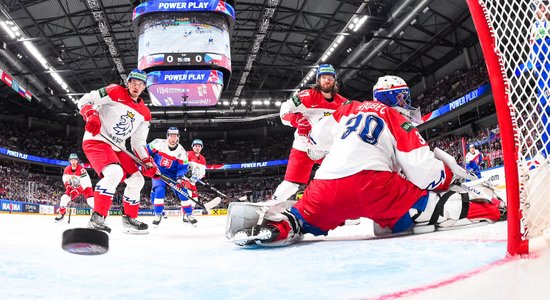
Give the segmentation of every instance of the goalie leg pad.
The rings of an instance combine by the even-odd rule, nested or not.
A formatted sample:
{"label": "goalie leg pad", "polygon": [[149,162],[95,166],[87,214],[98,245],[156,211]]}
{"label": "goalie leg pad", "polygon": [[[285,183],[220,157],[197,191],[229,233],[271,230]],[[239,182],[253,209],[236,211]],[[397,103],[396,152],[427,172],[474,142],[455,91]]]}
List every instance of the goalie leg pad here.
{"label": "goalie leg pad", "polygon": [[483,221],[484,222],[492,223],[500,219],[500,214],[499,207],[502,203],[498,199],[491,200],[485,199],[482,201],[478,198],[473,198],[471,193],[460,193],[453,191],[449,191],[438,193],[432,191],[429,194],[428,202],[424,211],[420,213],[416,211],[410,212],[415,223],[415,227],[428,226],[434,226],[437,228],[444,228],[454,226],[462,226]]}
{"label": "goalie leg pad", "polygon": [[265,215],[271,221],[279,221],[283,219],[280,213],[286,209],[292,207],[297,201],[287,201],[281,202],[269,201],[267,202],[254,203],[244,202],[231,202],[228,208],[228,217],[226,225],[226,238],[231,239],[235,234],[237,232],[244,229],[251,229],[256,225],[262,225]]}
{"label": "goalie leg pad", "polygon": [[226,230],[225,234],[226,238],[230,239],[234,237],[235,233],[242,230],[247,229],[251,229],[253,226],[258,225],[259,218],[265,214],[266,209],[262,209],[266,205],[259,203],[235,202],[231,202],[228,208],[228,216],[226,224]]}

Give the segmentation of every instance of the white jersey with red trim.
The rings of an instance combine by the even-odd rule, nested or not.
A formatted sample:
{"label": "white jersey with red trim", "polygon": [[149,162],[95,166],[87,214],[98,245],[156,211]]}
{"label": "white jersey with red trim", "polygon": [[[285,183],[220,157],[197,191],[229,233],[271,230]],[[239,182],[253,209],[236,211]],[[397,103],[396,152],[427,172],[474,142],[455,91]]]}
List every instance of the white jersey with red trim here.
{"label": "white jersey with red trim", "polygon": [[151,157],[153,157],[155,163],[160,170],[161,174],[176,178],[183,177],[187,170],[188,160],[187,153],[181,144],[178,144],[175,149],[171,150],[166,139],[155,139],[147,145],[147,148]]}
{"label": "white jersey with red trim", "polygon": [[[101,122],[101,129],[100,133],[108,137],[122,148],[125,148],[125,142],[130,137],[132,150],[142,159],[147,158],[148,154],[146,148],[146,139],[148,134],[151,117],[150,111],[145,104],[143,99],[139,98],[137,103],[133,101],[129,94],[127,89],[117,84],[112,84],[106,87],[86,94],[79,100],[78,105],[79,110],[84,106],[90,104],[98,111]],[[82,140],[96,140],[103,141],[109,144],[100,134],[93,136],[90,132],[86,131]],[[120,150],[112,145],[113,150],[117,152]]]}
{"label": "white jersey with red trim", "polygon": [[205,178],[204,177],[206,173],[206,160],[204,156],[205,155],[195,153],[193,150],[190,150],[186,153],[188,154],[189,166],[192,170],[193,174],[199,179]]}
{"label": "white jersey with red trim", "polygon": [[[280,114],[281,120],[284,125],[291,126],[290,119],[294,113],[300,113],[306,117],[312,126],[324,117],[332,114],[340,106],[348,100],[337,93],[331,102],[327,101],[321,92],[314,89],[308,89],[300,92],[282,104],[280,110]],[[299,135],[297,131],[294,133],[295,137],[292,147],[303,152],[307,150],[307,137]]]}
{"label": "white jersey with red trim", "polygon": [[86,169],[78,163],[75,169],[73,169],[71,165],[65,167],[62,178],[62,180],[65,185],[69,184],[70,186],[71,182],[71,178],[73,183],[74,182],[75,182],[74,178],[78,179],[78,181],[83,188],[85,189],[92,186],[91,180]]}
{"label": "white jersey with red trim", "polygon": [[362,102],[352,101],[337,110],[333,115],[323,119],[315,125],[310,133],[310,143],[308,147],[315,151],[329,151],[315,175],[315,179],[334,179],[346,177],[364,170],[387,171],[400,173],[419,188],[426,189],[444,189],[448,187],[452,178],[452,174],[449,168],[441,161],[436,158],[426,142],[412,123],[395,110],[378,101],[372,101]]}

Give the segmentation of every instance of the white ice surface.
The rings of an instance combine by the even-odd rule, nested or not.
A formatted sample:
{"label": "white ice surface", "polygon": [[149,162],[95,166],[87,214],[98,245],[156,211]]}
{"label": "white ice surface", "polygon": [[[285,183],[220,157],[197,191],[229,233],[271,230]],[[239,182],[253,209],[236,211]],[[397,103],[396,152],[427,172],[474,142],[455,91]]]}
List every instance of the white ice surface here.
{"label": "white ice surface", "polygon": [[[362,220],[361,224],[344,226],[321,238],[307,237],[305,242],[282,248],[241,248],[230,243],[224,238],[225,216],[200,216],[197,229],[183,225],[177,216],[166,219],[148,235],[139,236],[122,234],[120,217],[112,216],[107,219],[113,230],[110,236],[110,249],[107,254],[96,256],[84,256],[67,253],[61,249],[61,235],[64,230],[73,227],[85,227],[88,217],[73,215],[71,224],[55,224],[52,216],[0,214],[0,299],[392,299],[402,296],[407,299],[550,299],[550,255],[541,241],[531,258],[506,260],[506,222],[481,227],[396,238],[372,239],[372,224],[367,220]],[[139,217],[150,224],[152,217]]]}

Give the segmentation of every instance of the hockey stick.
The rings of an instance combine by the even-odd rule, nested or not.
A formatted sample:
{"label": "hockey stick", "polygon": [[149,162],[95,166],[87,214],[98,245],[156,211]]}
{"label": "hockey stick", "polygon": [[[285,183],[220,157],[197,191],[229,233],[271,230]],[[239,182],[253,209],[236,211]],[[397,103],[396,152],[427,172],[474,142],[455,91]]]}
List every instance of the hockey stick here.
{"label": "hockey stick", "polygon": [[171,178],[161,174],[160,177],[166,184],[186,198],[186,199],[191,201],[195,203],[206,210],[208,214],[212,208],[216,206],[221,202],[221,198],[217,197],[208,202],[203,204],[195,200],[187,195],[183,190],[179,188],[178,183]]}
{"label": "hockey stick", "polygon": [[[195,203],[206,210],[209,214],[211,208],[219,204],[222,200],[218,197],[206,203],[210,206],[210,209],[201,203],[195,200],[188,196],[177,186],[177,182],[174,181],[170,178],[160,173],[160,178],[167,184],[172,188],[185,197],[189,200]],[[133,160],[143,168],[147,168],[147,166],[137,157],[132,153],[126,149],[118,145],[111,140],[106,136],[104,134],[100,133],[101,136],[112,145],[114,146],[129,156]]]}
{"label": "hockey stick", "polygon": [[70,224],[71,217],[72,211],[72,204],[73,200],[72,198],[68,206],[69,211],[68,220],[68,224]]}
{"label": "hockey stick", "polygon": [[[213,191],[217,193],[221,196],[229,199],[229,197],[225,194],[218,190],[208,183],[205,182],[195,177],[191,177],[202,185],[205,186]],[[247,196],[243,196],[238,198],[239,201],[243,201],[247,200]],[[185,178],[186,180],[190,181],[189,179]]]}

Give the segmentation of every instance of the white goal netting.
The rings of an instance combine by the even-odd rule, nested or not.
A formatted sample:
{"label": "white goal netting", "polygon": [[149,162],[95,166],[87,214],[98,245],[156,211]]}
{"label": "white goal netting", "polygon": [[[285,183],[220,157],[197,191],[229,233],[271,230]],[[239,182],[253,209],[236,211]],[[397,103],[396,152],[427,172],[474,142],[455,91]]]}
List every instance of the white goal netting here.
{"label": "white goal netting", "polygon": [[479,0],[495,39],[495,51],[500,57],[501,70],[505,85],[514,133],[514,139],[517,152],[517,161],[520,183],[519,187],[522,222],[522,233],[527,239],[541,235],[542,231],[550,226],[550,169],[546,157],[550,150],[549,134],[550,126],[548,119],[550,111],[550,57],[550,8],[549,1],[533,0]]}

